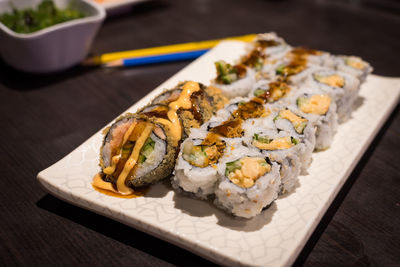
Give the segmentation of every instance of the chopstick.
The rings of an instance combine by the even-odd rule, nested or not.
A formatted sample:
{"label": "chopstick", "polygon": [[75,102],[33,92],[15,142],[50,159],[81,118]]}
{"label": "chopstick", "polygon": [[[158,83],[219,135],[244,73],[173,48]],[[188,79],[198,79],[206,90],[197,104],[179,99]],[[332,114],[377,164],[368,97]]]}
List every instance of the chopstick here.
{"label": "chopstick", "polygon": [[146,64],[149,64],[182,60],[193,59],[203,54],[223,40],[235,40],[248,42],[254,40],[257,34],[247,34],[249,35],[237,36],[220,39],[186,43],[149,48],[117,52],[107,53],[87,59],[81,64],[86,65],[103,65],[107,67],[124,66],[134,66]]}
{"label": "chopstick", "polygon": [[108,62],[103,65],[105,67],[122,67],[122,66],[126,67],[144,65],[158,63],[163,63],[183,60],[187,60],[194,59],[206,53],[210,49],[199,50],[191,51],[176,53],[165,54],[152,56],[143,57],[139,57],[126,59],[120,59]]}

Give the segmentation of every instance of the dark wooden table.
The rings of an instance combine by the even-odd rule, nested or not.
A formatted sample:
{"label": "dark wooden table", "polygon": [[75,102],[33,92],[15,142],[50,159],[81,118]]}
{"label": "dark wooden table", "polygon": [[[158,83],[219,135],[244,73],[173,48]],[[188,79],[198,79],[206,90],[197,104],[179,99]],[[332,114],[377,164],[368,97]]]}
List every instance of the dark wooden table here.
{"label": "dark wooden table", "polygon": [[[13,70],[0,61],[0,116],[1,120],[0,143],[1,158],[0,199],[0,265],[30,265],[37,266],[60,265],[131,265],[136,266],[207,265],[211,263],[187,251],[114,221],[68,204],[46,193],[37,182],[35,174],[63,157],[111,120],[169,77],[189,63],[183,62],[114,70],[78,67],[57,74],[36,76],[21,73]],[[374,66],[376,75],[400,76],[400,25],[399,6],[394,0],[378,1],[272,1],[252,0],[246,1],[176,0],[147,2],[108,19],[101,29],[91,49],[92,54],[239,35],[257,32],[276,31],[291,44],[307,46],[340,54],[354,54],[363,57]],[[394,266],[400,263],[400,117],[398,106],[364,155],[296,261],[295,265],[316,266],[338,266],[342,265],[363,266]]]}

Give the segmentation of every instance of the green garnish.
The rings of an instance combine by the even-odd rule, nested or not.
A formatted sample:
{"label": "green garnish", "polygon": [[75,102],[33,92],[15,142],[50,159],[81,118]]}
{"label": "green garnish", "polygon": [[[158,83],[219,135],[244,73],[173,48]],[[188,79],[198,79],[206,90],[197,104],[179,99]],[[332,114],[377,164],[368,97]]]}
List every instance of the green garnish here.
{"label": "green garnish", "polygon": [[241,163],[239,158],[238,160],[226,163],[225,176],[228,176],[229,174],[229,173],[233,172],[238,169],[241,169]]}
{"label": "green garnish", "polygon": [[82,12],[73,9],[69,7],[65,9],[57,9],[52,0],[43,0],[37,7],[36,9],[32,9],[16,10],[14,7],[12,13],[5,13],[0,15],[0,22],[12,30],[18,33],[30,33],[35,32],[53,25],[79,18],[86,17]]}
{"label": "green garnish", "polygon": [[265,94],[265,90],[261,89],[256,89],[254,92],[254,96],[258,97],[264,94]]}
{"label": "green garnish", "polygon": [[323,76],[322,75],[314,74],[313,73],[313,77],[316,81],[321,82],[322,82]]}
{"label": "green garnish", "polygon": [[295,75],[299,73],[305,69],[306,67],[305,63],[302,61],[292,61],[291,63],[285,64],[280,65],[276,70],[276,74],[288,77],[287,76]]}
{"label": "green garnish", "polygon": [[262,59],[258,58],[256,62],[254,64],[254,68],[257,70],[261,70],[264,64]]}
{"label": "green garnish", "polygon": [[204,149],[205,148],[201,147],[201,150],[193,150],[191,154],[189,156],[188,161],[191,163],[196,163],[200,161],[204,162],[205,161],[206,161],[208,157],[206,153],[205,154]]}
{"label": "green garnish", "polygon": [[263,166],[269,165],[264,159],[261,163],[260,161],[260,165]]}
{"label": "green garnish", "polygon": [[233,66],[226,62],[222,60],[218,61],[217,61],[213,64],[215,64],[217,73],[217,77],[216,80],[221,83],[226,84],[230,84],[245,76],[246,72],[246,68],[240,64],[238,65]]}
{"label": "green garnish", "polygon": [[[278,114],[273,120],[274,122],[279,119],[285,119],[290,121],[294,128],[297,133],[302,134],[306,126],[307,126],[308,120],[305,119],[294,114],[289,110],[288,109],[286,110],[281,110]],[[292,113],[294,117],[290,116],[291,117],[286,116],[291,114],[283,114],[287,112]]]}
{"label": "green garnish", "polygon": [[184,146],[182,155],[184,159],[192,165],[198,167],[202,168],[206,167],[210,164],[210,160],[209,156],[206,151],[209,147],[207,146],[202,145],[198,145],[194,146],[192,142],[188,141],[190,142],[186,142]]}
{"label": "green garnish", "polygon": [[280,65],[276,70],[276,74],[280,75],[284,75],[285,74],[284,69],[285,69],[285,65]]}
{"label": "green garnish", "polygon": [[141,163],[145,162],[146,160],[151,154],[154,150],[155,145],[155,141],[154,141],[149,137],[147,139],[140,152],[138,161]]}
{"label": "green garnish", "polygon": [[259,142],[264,143],[270,144],[269,143],[274,139],[271,139],[267,136],[259,136],[259,134],[254,134],[253,139],[254,139]]}
{"label": "green garnish", "polygon": [[299,144],[299,140],[293,137],[291,137],[291,142],[296,145]]}
{"label": "green garnish", "polygon": [[309,98],[303,97],[299,97],[298,99],[297,97],[296,104],[300,109],[302,105],[307,104],[309,100],[307,99]]}
{"label": "green garnish", "polygon": [[305,121],[298,123],[292,123],[294,127],[296,132],[300,134],[303,134],[304,130],[307,125],[307,122],[303,122]]}

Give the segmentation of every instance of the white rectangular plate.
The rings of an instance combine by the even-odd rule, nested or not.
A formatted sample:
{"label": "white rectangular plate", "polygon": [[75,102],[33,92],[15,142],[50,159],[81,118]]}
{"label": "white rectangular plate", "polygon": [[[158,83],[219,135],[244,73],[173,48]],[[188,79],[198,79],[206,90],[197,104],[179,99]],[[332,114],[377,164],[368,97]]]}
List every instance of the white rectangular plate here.
{"label": "white rectangular plate", "polygon": [[[323,215],[370,143],[398,102],[400,91],[400,78],[387,78],[371,75],[360,91],[359,105],[348,122],[340,125],[331,148],[323,152],[315,153],[308,175],[299,177],[300,185],[294,193],[275,201],[273,205],[258,216],[250,220],[238,219],[224,213],[207,202],[188,198],[177,194],[163,182],[153,186],[145,196],[132,199],[124,199],[107,196],[93,190],[91,184],[92,178],[99,170],[98,164],[99,160],[98,155],[102,139],[101,130],[64,158],[38,174],[39,181],[52,194],[76,205],[114,219],[189,250],[215,262],[226,265],[285,266],[292,264]],[[224,59],[231,62],[244,53],[244,43],[233,41],[227,41],[221,43],[209,52],[189,65],[158,87],[128,110],[132,113],[147,103],[165,88],[173,88],[179,81],[193,80],[208,84],[215,74],[213,61]]]}

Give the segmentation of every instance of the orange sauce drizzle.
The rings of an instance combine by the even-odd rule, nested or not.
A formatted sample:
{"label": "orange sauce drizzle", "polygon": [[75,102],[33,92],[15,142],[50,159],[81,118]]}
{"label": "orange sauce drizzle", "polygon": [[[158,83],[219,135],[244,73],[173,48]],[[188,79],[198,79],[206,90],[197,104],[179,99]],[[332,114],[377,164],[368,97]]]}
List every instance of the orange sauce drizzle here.
{"label": "orange sauce drizzle", "polygon": [[142,187],[144,188],[135,189],[132,193],[127,195],[123,195],[115,191],[111,190],[104,189],[95,185],[95,181],[98,179],[100,179],[105,183],[107,183],[111,185],[111,187],[112,187],[111,183],[106,182],[102,180],[100,173],[99,173],[94,176],[92,186],[95,190],[101,193],[109,196],[127,199],[135,198],[144,196],[145,194],[149,189],[149,187]]}

